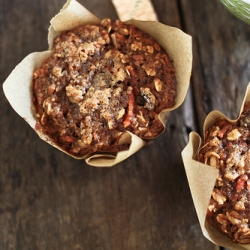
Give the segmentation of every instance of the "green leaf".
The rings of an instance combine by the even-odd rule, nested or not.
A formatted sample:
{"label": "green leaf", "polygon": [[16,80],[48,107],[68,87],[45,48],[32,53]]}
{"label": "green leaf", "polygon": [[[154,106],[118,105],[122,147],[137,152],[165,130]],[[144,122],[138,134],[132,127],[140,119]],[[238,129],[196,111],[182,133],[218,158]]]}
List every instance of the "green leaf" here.
{"label": "green leaf", "polygon": [[243,1],[239,0],[220,0],[221,3],[234,15],[240,19],[244,21],[249,24],[250,24],[250,4],[247,3]]}

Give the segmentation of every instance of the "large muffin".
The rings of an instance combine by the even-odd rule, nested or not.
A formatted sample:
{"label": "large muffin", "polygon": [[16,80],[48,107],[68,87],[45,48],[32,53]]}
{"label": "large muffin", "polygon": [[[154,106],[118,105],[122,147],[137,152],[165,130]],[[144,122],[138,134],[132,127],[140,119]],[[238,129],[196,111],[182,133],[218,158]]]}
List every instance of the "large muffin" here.
{"label": "large muffin", "polygon": [[175,71],[171,62],[164,49],[149,35],[132,25],[125,24],[118,20],[105,19],[98,25],[88,25],[80,26],[72,30],[64,32],[54,40],[53,54],[33,74],[33,97],[37,115],[37,128],[47,135],[58,145],[71,154],[78,156],[83,156],[95,152],[118,152],[128,148],[129,144],[120,143],[122,133],[127,130],[144,139],[150,139],[155,137],[163,131],[164,127],[157,115],[163,110],[174,106],[176,95],[176,86]]}
{"label": "large muffin", "polygon": [[250,242],[250,103],[246,103],[242,113],[237,122],[232,123],[227,120],[221,119],[215,122],[205,133],[204,145],[199,152],[198,160],[215,168],[219,169],[219,173],[211,197],[207,212],[207,221],[218,230],[232,239],[236,242],[245,244]]}

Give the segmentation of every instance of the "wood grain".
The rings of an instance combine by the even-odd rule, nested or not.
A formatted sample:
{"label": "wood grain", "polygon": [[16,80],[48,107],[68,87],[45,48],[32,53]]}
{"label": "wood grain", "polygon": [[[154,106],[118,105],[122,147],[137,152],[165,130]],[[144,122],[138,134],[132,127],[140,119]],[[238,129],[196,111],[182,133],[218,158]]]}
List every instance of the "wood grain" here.
{"label": "wood grain", "polygon": [[[22,118],[14,112],[4,96],[2,88],[0,94],[0,126],[1,130],[0,139],[0,249],[6,250],[49,249],[104,250],[141,249],[145,250],[178,249],[182,250],[215,249],[214,245],[203,237],[194,208],[180,154],[188,140],[188,133],[193,130],[201,132],[205,116],[211,109],[218,109],[230,116],[236,116],[244,94],[246,86],[250,78],[250,51],[249,47],[250,27],[234,17],[223,8],[218,1],[193,0],[187,1],[153,0],[152,2],[160,22],[180,28],[192,35],[194,58],[192,79],[190,89],[184,104],[171,114],[165,133],[148,146],[115,167],[100,169],[88,166],[82,161],[75,160],[53,148],[39,139]],[[47,50],[47,32],[49,21],[59,10],[65,2],[61,0],[45,0],[41,1],[27,0],[1,0],[0,5],[0,83],[4,81],[14,67],[28,54],[35,51]],[[115,19],[117,15],[110,0],[82,0],[78,1],[100,18],[108,17]]]}
{"label": "wood grain", "polygon": [[187,32],[193,36],[193,40],[194,58],[192,83],[195,105],[197,113],[197,117],[200,131],[202,130],[202,126],[206,115],[212,110],[217,109],[232,119],[236,118],[240,109],[247,85],[250,79],[250,72],[249,68],[250,62],[250,51],[249,47],[250,35],[250,26],[244,23],[229,13],[219,1],[210,1],[205,3],[205,7],[203,1],[192,1],[182,0],[181,3],[184,15],[185,28]]}

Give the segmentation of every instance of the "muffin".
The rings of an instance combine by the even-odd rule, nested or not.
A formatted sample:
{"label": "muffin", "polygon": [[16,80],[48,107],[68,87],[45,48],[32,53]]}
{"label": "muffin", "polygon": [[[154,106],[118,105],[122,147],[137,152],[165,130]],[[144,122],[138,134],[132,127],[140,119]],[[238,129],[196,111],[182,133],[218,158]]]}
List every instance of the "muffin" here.
{"label": "muffin", "polygon": [[231,238],[234,242],[239,243],[246,244],[250,243],[250,157],[250,102],[246,102],[242,113],[237,121],[231,122],[225,119],[219,119],[205,131],[204,145],[200,150],[198,156],[198,160],[219,170],[209,204],[208,206],[206,220],[211,225],[219,231]]}
{"label": "muffin", "polygon": [[[89,41],[95,48],[98,43],[99,51],[104,50],[107,38],[111,44],[118,46],[121,38],[126,35],[126,28],[120,31],[110,30],[112,25],[124,25],[119,22],[102,21],[75,0],[67,0],[62,9],[51,19],[48,34],[48,51],[34,52],[26,56],[13,70],[3,85],[4,94],[13,108],[34,130],[40,138],[59,150],[76,159],[84,159],[88,165],[99,167],[111,167],[123,161],[154,140],[156,136],[164,131],[171,111],[177,109],[183,102],[186,96],[190,82],[192,67],[192,37],[177,28],[154,21],[127,20],[125,23],[136,27],[153,38],[147,48],[131,37],[134,42],[130,51],[133,56],[133,64],[127,63],[127,58],[120,50],[115,52],[114,48],[106,52],[102,62],[106,61],[107,67],[102,69],[95,56],[87,54],[92,63],[89,68],[81,69],[87,78],[82,77],[82,82],[88,86],[88,81],[92,79],[90,74],[85,74],[88,70],[95,73],[99,71],[99,79],[105,86],[106,80],[110,82],[110,86],[106,88],[104,96],[96,102],[91,103],[91,90],[97,89],[87,87],[89,93],[88,104],[81,106],[81,111],[85,114],[86,110],[94,109],[103,101],[104,112],[97,114],[101,118],[100,122],[88,120],[91,116],[83,120],[89,131],[93,131],[93,124],[102,131],[101,141],[97,133],[85,131],[88,136],[81,135],[82,125],[78,113],[72,113],[68,111],[80,110],[81,96],[86,95],[85,90],[82,86],[77,87],[77,81],[78,73],[83,76],[78,70],[78,66],[76,62],[80,58],[84,61],[85,48],[75,51],[77,56],[71,56],[71,69],[66,63],[61,65],[63,50],[64,38],[66,44],[72,38],[72,48],[79,42],[77,35],[71,32],[76,29],[80,32],[81,26],[94,25],[104,33],[96,33],[97,42]],[[164,88],[162,77],[166,74],[172,79],[168,92],[168,101],[164,98],[158,102]],[[143,57],[147,52],[150,56],[151,52],[155,57],[151,64],[145,64]],[[147,79],[153,79],[151,83],[141,86],[134,83],[143,81],[145,73]],[[54,82],[48,86],[42,82],[50,75]],[[51,126],[57,115],[59,131]],[[155,73],[154,68],[162,64],[162,71]],[[112,100],[112,106],[104,105],[105,100]],[[60,47],[57,55],[55,55],[55,49],[56,43]],[[162,48],[168,53],[167,57],[161,55]],[[72,80],[67,87],[63,81],[67,79]],[[62,95],[57,92],[63,85]],[[65,106],[59,106],[59,98]],[[81,148],[83,143],[91,146]],[[91,48],[87,47],[88,53],[92,53]],[[76,140],[77,133],[82,137]],[[93,139],[99,143],[92,144]],[[131,32],[135,32],[135,28],[131,28]],[[65,52],[69,55],[74,51]],[[163,107],[167,103],[169,108]],[[47,75],[49,67],[51,72]],[[83,136],[86,140],[81,142]],[[116,73],[111,72],[111,67]],[[161,108],[165,108],[160,113]]]}
{"label": "muffin", "polygon": [[96,152],[111,152],[115,153],[129,149],[129,143],[119,144],[122,135],[126,130],[144,139],[150,139],[156,137],[164,130],[164,126],[158,116],[162,110],[173,107],[176,99],[176,83],[175,70],[169,56],[156,40],[149,35],[133,25],[126,24],[118,20],[103,19],[100,24],[90,24],[78,26],[72,30],[64,32],[54,40],[53,52],[51,56],[45,60],[40,68],[36,69],[33,75],[33,100],[36,110],[37,121],[36,128],[46,134],[59,146],[69,153],[79,157]]}

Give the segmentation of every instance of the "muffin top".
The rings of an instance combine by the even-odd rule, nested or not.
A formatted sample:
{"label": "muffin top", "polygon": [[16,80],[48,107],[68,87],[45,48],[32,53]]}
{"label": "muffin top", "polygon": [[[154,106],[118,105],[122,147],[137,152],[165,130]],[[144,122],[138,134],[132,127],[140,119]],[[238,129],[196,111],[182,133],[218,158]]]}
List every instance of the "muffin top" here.
{"label": "muffin top", "polygon": [[80,26],[72,30],[64,32],[54,40],[53,54],[33,73],[33,98],[36,109],[37,123],[37,128],[47,135],[58,145],[71,154],[82,156],[95,152],[116,152],[127,149],[130,145],[120,143],[121,134],[126,130],[142,138],[149,139],[153,138],[160,134],[164,128],[157,115],[163,110],[174,106],[176,95],[176,87],[175,70],[165,50],[149,35],[132,25],[125,24],[118,20],[103,19],[100,25],[88,25]]}
{"label": "muffin top", "polygon": [[207,221],[221,232],[230,237],[233,241],[245,244],[250,242],[250,129],[250,103],[246,103],[243,111],[239,119],[234,124],[224,119],[216,121],[205,133],[204,147],[199,152],[198,160],[220,170],[214,186],[207,213]]}

